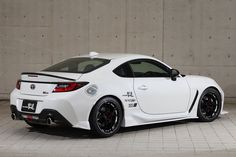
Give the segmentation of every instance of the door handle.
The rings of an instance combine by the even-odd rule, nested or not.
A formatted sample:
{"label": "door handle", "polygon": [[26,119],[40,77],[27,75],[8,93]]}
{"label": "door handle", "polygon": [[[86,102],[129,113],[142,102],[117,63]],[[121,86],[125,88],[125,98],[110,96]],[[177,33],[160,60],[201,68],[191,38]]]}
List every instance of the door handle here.
{"label": "door handle", "polygon": [[147,90],[149,88],[145,85],[142,85],[137,88],[140,90]]}

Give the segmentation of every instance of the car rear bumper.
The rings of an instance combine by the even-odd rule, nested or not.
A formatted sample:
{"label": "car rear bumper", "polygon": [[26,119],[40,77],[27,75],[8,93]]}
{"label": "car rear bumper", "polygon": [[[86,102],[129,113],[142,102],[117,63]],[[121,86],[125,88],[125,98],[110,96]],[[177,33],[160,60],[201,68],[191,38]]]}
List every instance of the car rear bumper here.
{"label": "car rear bumper", "polygon": [[52,125],[53,123],[62,125],[66,125],[71,127],[73,125],[70,122],[57,111],[52,109],[44,109],[38,114],[26,113],[18,111],[15,105],[11,105],[10,107],[12,115],[11,116],[13,120],[26,120],[34,123],[43,124]]}
{"label": "car rear bumper", "polygon": [[[94,103],[89,103],[88,99],[86,99],[86,96],[81,92],[82,93],[71,92],[65,93],[51,94],[47,96],[41,97],[43,96],[38,96],[21,94],[19,90],[15,90],[11,93],[10,104],[14,107],[10,107],[12,108],[12,112],[14,111],[15,116],[19,119],[30,119],[38,123],[43,123],[47,120],[47,116],[51,114],[54,116],[49,118],[56,120],[55,121],[55,123],[61,123],[59,122],[65,123],[69,122],[70,126],[83,129],[90,130],[90,125],[88,120],[92,105],[88,105]],[[35,101],[37,102],[37,106],[34,112],[30,112],[24,111],[22,109],[23,101],[25,100],[31,101]]]}

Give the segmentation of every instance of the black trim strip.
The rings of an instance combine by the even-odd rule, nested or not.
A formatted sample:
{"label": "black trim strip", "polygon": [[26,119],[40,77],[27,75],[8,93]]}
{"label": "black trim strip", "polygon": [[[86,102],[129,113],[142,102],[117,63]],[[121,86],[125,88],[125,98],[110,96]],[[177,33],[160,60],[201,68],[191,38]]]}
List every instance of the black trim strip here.
{"label": "black trim strip", "polygon": [[197,98],[199,92],[198,91],[197,89],[196,94],[193,101],[191,106],[189,110],[189,114],[192,110],[194,105]]}
{"label": "black trim strip", "polygon": [[[36,75],[47,76],[56,78],[68,80],[73,81],[77,81],[74,79],[68,78],[54,75],[47,74],[41,73],[28,72],[24,72],[20,74],[23,75]],[[37,77],[35,76],[29,76],[32,77]]]}
{"label": "black trim strip", "polygon": [[[32,83],[36,83],[49,84],[62,84],[71,83],[69,82],[49,82],[35,81],[30,81],[24,80],[20,80],[20,82]],[[90,82],[75,82],[77,83],[85,85],[86,85]]]}
{"label": "black trim strip", "polygon": [[50,84],[58,84],[58,82],[49,82],[35,81],[30,81],[24,80],[20,80],[20,82],[33,83],[37,83]]}

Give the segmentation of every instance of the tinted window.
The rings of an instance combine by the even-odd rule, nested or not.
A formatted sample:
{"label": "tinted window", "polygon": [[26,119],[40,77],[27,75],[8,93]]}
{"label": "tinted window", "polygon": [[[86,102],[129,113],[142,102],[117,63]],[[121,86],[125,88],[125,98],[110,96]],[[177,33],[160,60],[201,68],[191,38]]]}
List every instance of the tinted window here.
{"label": "tinted window", "polygon": [[127,64],[123,64],[116,68],[113,72],[119,76],[122,77],[133,77],[133,75],[129,65],[126,63]]}
{"label": "tinted window", "polygon": [[85,73],[90,72],[96,69],[109,63],[110,61],[105,59],[93,58],[72,58],[70,59],[69,59],[59,63],[47,68],[44,70],[42,71],[59,72],[77,73]]}
{"label": "tinted window", "polygon": [[143,60],[138,60],[132,61],[130,62],[130,66],[132,70],[135,77],[169,77],[169,68],[165,66],[160,63],[153,60],[149,60],[145,59]]}

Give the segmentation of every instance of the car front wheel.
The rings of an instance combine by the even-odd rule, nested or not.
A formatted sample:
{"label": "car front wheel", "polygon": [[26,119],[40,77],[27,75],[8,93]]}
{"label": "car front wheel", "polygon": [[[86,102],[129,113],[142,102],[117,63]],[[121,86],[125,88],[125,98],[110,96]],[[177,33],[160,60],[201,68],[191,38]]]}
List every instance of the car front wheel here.
{"label": "car front wheel", "polygon": [[121,104],[115,99],[111,97],[105,97],[97,102],[97,103],[94,107],[90,116],[90,125],[93,132],[100,137],[109,137],[115,134],[119,129],[120,128],[123,117],[123,113],[122,111]]}
{"label": "car front wheel", "polygon": [[213,88],[207,88],[202,94],[199,101],[198,110],[198,116],[200,121],[209,122],[213,121],[214,120],[219,116],[221,109],[221,96],[217,90]]}

